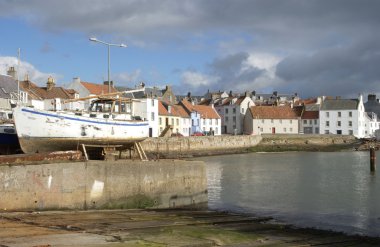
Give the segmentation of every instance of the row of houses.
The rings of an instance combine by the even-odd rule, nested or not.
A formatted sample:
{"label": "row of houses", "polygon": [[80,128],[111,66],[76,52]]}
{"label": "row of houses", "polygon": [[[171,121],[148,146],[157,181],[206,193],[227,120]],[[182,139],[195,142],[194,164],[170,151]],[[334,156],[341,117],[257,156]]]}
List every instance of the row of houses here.
{"label": "row of houses", "polygon": [[[348,99],[321,97],[314,99],[303,100],[296,94],[280,94],[275,91],[271,94],[258,94],[254,91],[241,94],[221,92],[208,92],[203,96],[193,96],[189,93],[185,96],[176,96],[169,85],[162,89],[155,87],[148,87],[141,83],[133,89],[139,89],[124,95],[133,99],[133,115],[143,116],[150,124],[150,136],[155,137],[168,133],[175,135],[186,136],[195,135],[200,133],[213,135],[230,134],[246,134],[250,135],[271,134],[328,134],[353,135],[360,138],[373,136],[375,132],[379,127],[380,105],[376,95],[369,95],[367,103],[363,104],[363,99],[361,95],[356,99]],[[45,87],[39,87],[27,77],[19,83],[21,92],[20,97],[21,101],[38,109],[57,110],[63,109],[72,110],[82,110],[88,108],[91,102],[91,96],[100,95],[109,92],[113,93],[126,90],[125,88],[117,88],[111,83],[98,84],[82,81],[77,77],[65,88],[56,86],[53,78],[49,78]],[[13,78],[15,72],[14,68],[10,68],[7,76],[0,76],[0,98],[7,99],[0,101],[0,107],[4,107],[9,100],[15,97],[14,92],[17,92],[17,84]],[[86,101],[76,101],[75,99],[88,97]]]}

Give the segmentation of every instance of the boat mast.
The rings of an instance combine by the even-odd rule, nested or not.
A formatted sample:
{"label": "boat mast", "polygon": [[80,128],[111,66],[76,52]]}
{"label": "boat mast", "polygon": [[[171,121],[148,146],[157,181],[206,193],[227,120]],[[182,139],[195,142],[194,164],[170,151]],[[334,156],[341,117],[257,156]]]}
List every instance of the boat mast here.
{"label": "boat mast", "polygon": [[18,60],[17,75],[17,101],[19,105],[20,103],[20,85],[19,81],[20,67],[20,48],[18,48]]}

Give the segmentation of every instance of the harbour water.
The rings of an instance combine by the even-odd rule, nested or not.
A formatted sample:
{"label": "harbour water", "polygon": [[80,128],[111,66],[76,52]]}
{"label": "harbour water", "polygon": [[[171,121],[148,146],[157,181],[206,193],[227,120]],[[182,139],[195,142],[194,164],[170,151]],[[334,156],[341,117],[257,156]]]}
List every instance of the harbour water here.
{"label": "harbour water", "polygon": [[351,234],[356,234],[380,237],[380,152],[377,152],[377,171],[371,174],[369,152],[290,152],[288,153],[256,153],[207,157],[200,158],[206,162],[208,183],[209,208],[212,209],[251,214],[259,216],[271,216],[277,221],[301,227],[308,227],[345,232]]}

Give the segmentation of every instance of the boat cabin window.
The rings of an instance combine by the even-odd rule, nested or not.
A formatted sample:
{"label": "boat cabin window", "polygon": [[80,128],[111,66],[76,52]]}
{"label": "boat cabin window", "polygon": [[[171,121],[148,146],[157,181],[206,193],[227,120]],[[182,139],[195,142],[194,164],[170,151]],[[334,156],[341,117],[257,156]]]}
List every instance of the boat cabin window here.
{"label": "boat cabin window", "polygon": [[131,112],[131,102],[129,102],[121,100],[98,100],[92,102],[89,110],[93,112],[105,113],[109,113],[124,114],[126,113],[130,114]]}

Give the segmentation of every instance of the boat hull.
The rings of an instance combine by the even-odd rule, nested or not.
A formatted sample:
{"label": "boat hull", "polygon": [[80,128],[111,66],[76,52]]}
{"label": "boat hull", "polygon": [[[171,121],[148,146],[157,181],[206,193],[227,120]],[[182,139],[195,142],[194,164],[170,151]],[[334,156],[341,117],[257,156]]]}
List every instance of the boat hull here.
{"label": "boat hull", "polygon": [[40,110],[36,110],[32,108],[24,107],[16,107],[13,111],[16,129],[21,148],[24,153],[46,152],[72,150],[77,150],[81,144],[94,145],[120,145],[126,147],[131,146],[135,142],[141,141],[147,138],[149,133],[148,122],[124,121],[120,121],[109,119],[101,119],[74,115],[63,112],[53,112]]}

